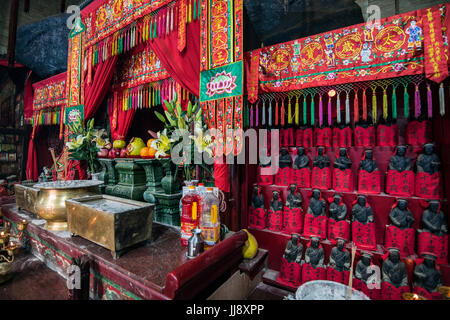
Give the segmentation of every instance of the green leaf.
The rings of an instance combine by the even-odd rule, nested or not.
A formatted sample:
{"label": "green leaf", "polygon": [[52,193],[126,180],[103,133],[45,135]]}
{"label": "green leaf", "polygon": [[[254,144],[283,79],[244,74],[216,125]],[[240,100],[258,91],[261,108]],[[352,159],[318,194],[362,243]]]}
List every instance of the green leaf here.
{"label": "green leaf", "polygon": [[160,121],[164,123],[166,123],[166,120],[164,116],[157,111],[155,111],[155,114]]}
{"label": "green leaf", "polygon": [[182,109],[180,104],[178,102],[176,105],[177,116],[180,116],[182,113]]}
{"label": "green leaf", "polygon": [[170,103],[166,100],[164,100],[164,103],[167,109],[170,113],[173,113],[174,112],[174,108],[172,104],[173,103]]}
{"label": "green leaf", "polygon": [[192,105],[191,101],[189,101],[187,111],[187,115],[190,117],[192,114]]}

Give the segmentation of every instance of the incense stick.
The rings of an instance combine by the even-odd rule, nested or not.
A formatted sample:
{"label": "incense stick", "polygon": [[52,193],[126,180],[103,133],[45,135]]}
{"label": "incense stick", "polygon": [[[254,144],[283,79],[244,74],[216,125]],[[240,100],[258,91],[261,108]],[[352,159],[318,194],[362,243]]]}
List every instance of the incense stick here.
{"label": "incense stick", "polygon": [[354,259],[355,259],[356,247],[352,241],[352,252],[351,263],[351,267],[350,271],[348,289],[347,294],[347,298],[350,299],[352,294],[353,273]]}

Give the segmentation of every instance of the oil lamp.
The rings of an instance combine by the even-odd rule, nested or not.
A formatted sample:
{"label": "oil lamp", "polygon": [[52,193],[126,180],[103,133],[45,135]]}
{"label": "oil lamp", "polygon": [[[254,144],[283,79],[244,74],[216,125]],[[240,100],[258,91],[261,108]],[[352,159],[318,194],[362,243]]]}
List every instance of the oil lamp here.
{"label": "oil lamp", "polygon": [[428,300],[428,299],[422,296],[415,293],[404,293],[402,296],[404,300],[411,300],[409,301],[416,300]]}
{"label": "oil lamp", "polygon": [[11,223],[4,223],[2,228],[0,232],[0,283],[7,281],[11,276],[10,272],[14,258],[20,251],[22,244],[23,235],[28,225],[28,220],[22,220],[17,223],[17,235],[12,235],[10,231],[11,229]]}

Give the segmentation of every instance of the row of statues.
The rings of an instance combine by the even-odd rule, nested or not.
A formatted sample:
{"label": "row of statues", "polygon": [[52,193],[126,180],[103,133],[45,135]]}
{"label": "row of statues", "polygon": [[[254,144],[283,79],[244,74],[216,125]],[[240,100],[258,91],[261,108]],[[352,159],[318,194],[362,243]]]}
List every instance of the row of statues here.
{"label": "row of statues", "polygon": [[[419,155],[416,162],[417,168],[417,172],[425,172],[431,175],[441,171],[441,162],[438,156],[435,152],[433,143],[424,144],[424,153]],[[304,147],[297,147],[297,156],[294,161],[286,148],[281,148],[279,159],[279,168],[282,169],[287,167],[291,167],[297,169],[309,168],[310,158],[306,155]],[[412,170],[412,160],[407,155],[407,147],[402,145],[396,147],[394,154],[391,158],[389,164],[389,170],[394,170],[398,172],[408,171]],[[359,168],[370,173],[379,169],[378,168],[376,161],[373,157],[373,150],[369,149],[365,151],[364,159],[360,163]],[[338,156],[334,163],[334,167],[341,170],[350,169],[352,166],[352,162],[348,155],[346,148],[340,148]],[[323,168],[330,167],[331,163],[329,158],[325,153],[325,147],[318,147],[316,156],[313,161],[313,167]],[[267,162],[265,166],[270,165]]]}
{"label": "row of statues", "polygon": [[[349,272],[352,266],[351,255],[345,246],[346,241],[340,238],[337,243],[331,250],[328,264],[324,265],[325,253],[318,237],[311,237],[305,251],[298,234],[292,234],[286,246],[282,259],[282,267],[277,281],[293,286],[297,286],[310,280],[331,280],[345,284],[349,284]],[[381,266],[381,274],[376,274],[379,268],[375,267],[372,260],[373,256],[370,252],[362,252],[361,257],[354,269],[354,287],[361,290],[372,298],[393,299],[401,299],[401,294],[410,291],[407,271],[405,264],[401,259],[400,252],[398,248],[389,248],[387,255],[383,257],[383,262]],[[442,284],[442,275],[436,268],[436,256],[431,253],[426,253],[422,260],[418,260],[414,272],[413,291],[434,299],[439,297],[438,289]]]}

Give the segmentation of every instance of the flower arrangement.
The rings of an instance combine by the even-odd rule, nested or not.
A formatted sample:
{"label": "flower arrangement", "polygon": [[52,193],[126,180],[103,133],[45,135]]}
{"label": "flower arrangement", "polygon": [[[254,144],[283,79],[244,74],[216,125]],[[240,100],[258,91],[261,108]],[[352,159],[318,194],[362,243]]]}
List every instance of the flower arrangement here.
{"label": "flower arrangement", "polygon": [[96,161],[99,150],[111,144],[107,138],[105,138],[107,132],[103,129],[100,130],[94,129],[94,119],[89,120],[85,126],[81,118],[78,117],[74,122],[68,125],[71,133],[69,137],[69,140],[66,145],[69,151],[70,160],[87,161],[89,170],[92,174],[96,172]]}

